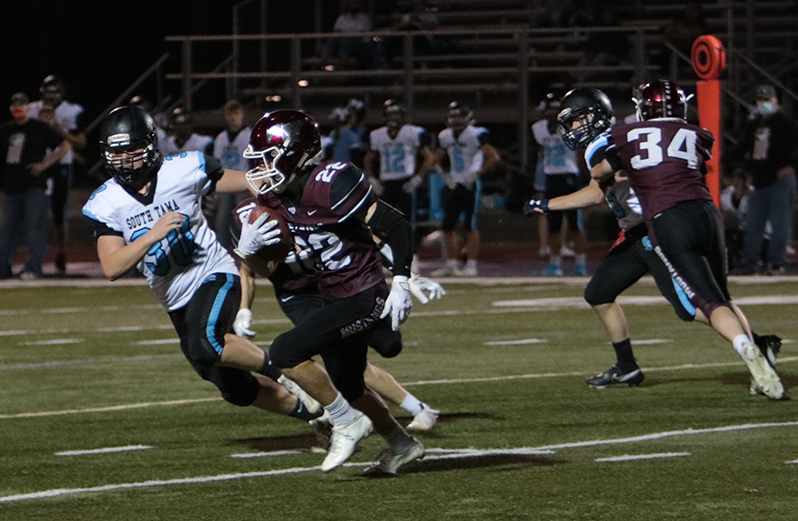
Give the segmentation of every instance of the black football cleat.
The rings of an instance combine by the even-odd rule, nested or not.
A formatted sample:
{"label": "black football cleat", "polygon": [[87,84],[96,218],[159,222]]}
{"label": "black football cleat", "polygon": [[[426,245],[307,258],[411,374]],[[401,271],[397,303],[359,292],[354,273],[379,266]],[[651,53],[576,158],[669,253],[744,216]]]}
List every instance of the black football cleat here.
{"label": "black football cleat", "polygon": [[629,373],[622,373],[618,366],[613,366],[607,371],[585,379],[588,386],[595,389],[606,389],[608,386],[616,384],[626,384],[631,387],[640,385],[643,381],[645,377],[639,367]]}

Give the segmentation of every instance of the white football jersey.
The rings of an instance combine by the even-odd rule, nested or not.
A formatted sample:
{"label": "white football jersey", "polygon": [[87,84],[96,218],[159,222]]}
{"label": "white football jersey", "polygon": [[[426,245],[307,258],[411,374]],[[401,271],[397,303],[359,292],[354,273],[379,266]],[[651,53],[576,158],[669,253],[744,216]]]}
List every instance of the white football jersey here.
{"label": "white football jersey", "polygon": [[403,125],[394,139],[391,139],[386,126],[378,128],[370,133],[370,149],[379,153],[381,158],[380,169],[380,179],[384,181],[400,180],[409,178],[415,173],[416,167],[417,152],[421,145],[421,136],[426,132],[422,127],[411,125]]}
{"label": "white football jersey", "polygon": [[532,125],[532,130],[534,137],[538,144],[544,148],[544,155],[543,170],[546,175],[563,174],[574,174],[579,172],[578,162],[576,153],[567,147],[564,143],[558,131],[553,133],[549,132],[549,122],[545,119],[537,122]]}
{"label": "white football jersey", "polygon": [[227,130],[221,132],[214,141],[214,147],[213,156],[220,160],[223,168],[228,169],[243,171],[249,170],[247,160],[243,158],[243,154],[249,143],[249,139],[251,131],[250,127],[244,127],[238,133],[231,142],[230,135]]}
{"label": "white football jersey", "polygon": [[447,128],[440,132],[438,137],[440,146],[448,151],[450,162],[450,173],[455,183],[465,184],[473,180],[473,174],[477,172],[482,168],[484,157],[481,148],[481,137],[489,132],[486,128],[469,125],[455,138],[454,133],[451,128]]}
{"label": "white football jersey", "polygon": [[168,136],[163,142],[159,142],[159,146],[161,153],[165,156],[169,156],[179,154],[185,152],[196,151],[205,152],[208,147],[213,144],[213,138],[198,134],[192,134],[182,146],[178,146],[175,141],[175,136]]}
{"label": "white football jersey", "polygon": [[205,172],[205,155],[197,152],[189,152],[166,158],[156,177],[149,197],[135,196],[126,190],[114,179],[110,179],[93,193],[83,208],[84,215],[94,221],[93,227],[124,238],[126,244],[130,244],[152,228],[160,216],[170,211],[175,211],[188,217],[183,227],[170,233],[166,238],[152,246],[137,267],[146,277],[150,287],[162,304],[170,311],[185,306],[205,279],[213,273],[239,274],[235,262],[217,240],[215,234],[208,225],[201,208],[200,199],[209,192],[214,184]]}
{"label": "white football jersey", "polygon": [[[84,111],[82,106],[67,101],[63,101],[55,108],[55,118],[59,125],[68,132],[72,133],[79,129],[78,118]],[[38,100],[28,104],[28,117],[36,120],[43,105],[42,100]],[[73,153],[70,149],[59,162],[62,164],[73,164]]]}

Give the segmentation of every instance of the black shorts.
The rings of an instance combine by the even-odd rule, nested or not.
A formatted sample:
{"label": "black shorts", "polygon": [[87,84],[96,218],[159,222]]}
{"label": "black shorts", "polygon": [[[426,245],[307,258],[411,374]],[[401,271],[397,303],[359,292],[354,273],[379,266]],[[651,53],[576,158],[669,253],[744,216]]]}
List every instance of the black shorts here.
{"label": "black shorts", "polygon": [[668,270],[654,251],[651,243],[646,234],[645,225],[641,224],[624,234],[625,239],[613,247],[605,257],[586,287],[584,297],[587,302],[592,306],[614,302],[619,295],[647,273],[651,273],[660,292],[670,303],[679,318],[685,321],[692,321],[695,316],[695,308],[689,300],[683,290],[676,285]]}
{"label": "black shorts", "polygon": [[650,225],[655,251],[666,266],[674,279],[696,307],[702,310],[708,319],[715,309],[722,306],[728,307],[730,298],[727,287],[727,274],[728,268],[723,224],[720,212],[711,201],[701,200],[694,200],[680,203],[660,213],[653,218]]}
{"label": "black shorts", "polygon": [[445,185],[441,190],[440,195],[441,204],[444,214],[442,225],[442,229],[446,231],[454,230],[455,227],[462,214],[465,231],[469,231],[477,229],[477,221],[481,191],[481,184],[478,179],[471,188],[458,184],[452,189]]}
{"label": "black shorts", "polygon": [[[549,199],[573,193],[580,189],[580,182],[578,174],[554,174],[552,175],[546,175],[546,184],[545,197]],[[548,231],[551,233],[557,233],[562,229],[563,215],[567,220],[569,229],[573,232],[584,228],[581,217],[582,213],[581,210],[565,210],[563,211],[553,211],[548,214]]]}
{"label": "black shorts", "polygon": [[298,295],[286,295],[279,299],[281,308],[295,324],[294,328],[278,336],[271,344],[270,353],[271,363],[281,369],[294,367],[320,354],[333,383],[347,400],[352,401],[362,396],[365,386],[363,375],[366,365],[367,333],[378,323],[388,294],[387,284],[381,283],[354,296],[332,301],[325,300],[318,296]]}
{"label": "black shorts", "polygon": [[259,385],[255,377],[245,370],[214,365],[220,360],[225,341],[224,336],[232,331],[232,326],[240,306],[241,298],[240,278],[236,275],[224,273],[216,273],[207,277],[186,306],[169,312],[170,317],[179,336],[182,351],[194,369],[202,378],[211,382],[219,388],[224,398],[232,403],[243,406],[250,405],[259,392]]}

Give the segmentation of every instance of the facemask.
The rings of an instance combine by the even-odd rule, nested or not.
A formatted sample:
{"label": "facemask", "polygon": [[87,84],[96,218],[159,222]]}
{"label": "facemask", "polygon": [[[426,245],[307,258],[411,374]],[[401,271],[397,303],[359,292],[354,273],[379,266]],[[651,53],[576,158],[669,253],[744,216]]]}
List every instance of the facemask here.
{"label": "facemask", "polygon": [[764,116],[767,116],[775,113],[775,105],[771,102],[766,102],[757,104],[757,112]]}
{"label": "facemask", "polygon": [[18,107],[11,107],[10,110],[13,120],[20,121],[25,119],[27,115],[27,109],[23,105]]}

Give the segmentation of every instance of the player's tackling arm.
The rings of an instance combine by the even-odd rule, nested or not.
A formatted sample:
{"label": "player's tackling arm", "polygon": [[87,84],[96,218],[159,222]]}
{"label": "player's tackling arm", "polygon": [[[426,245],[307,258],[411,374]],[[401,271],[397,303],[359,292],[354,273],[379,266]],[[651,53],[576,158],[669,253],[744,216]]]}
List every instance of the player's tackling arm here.
{"label": "player's tackling arm", "polygon": [[220,193],[248,193],[252,195],[257,195],[246,179],[246,173],[242,171],[224,169],[220,178],[216,183],[216,191]]}
{"label": "player's tackling arm", "polygon": [[548,201],[548,209],[551,211],[560,211],[564,210],[585,208],[602,202],[604,198],[604,192],[596,179],[591,179],[590,183],[585,187],[577,191],[570,194],[553,198]]}

